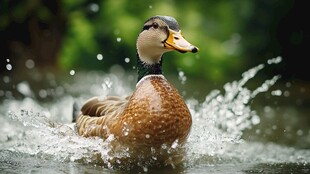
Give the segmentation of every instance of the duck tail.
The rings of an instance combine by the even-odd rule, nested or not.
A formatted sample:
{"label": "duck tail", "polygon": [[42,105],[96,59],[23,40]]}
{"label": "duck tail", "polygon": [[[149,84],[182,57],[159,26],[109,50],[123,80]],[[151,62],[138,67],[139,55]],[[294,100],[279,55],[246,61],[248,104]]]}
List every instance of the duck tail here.
{"label": "duck tail", "polygon": [[72,120],[73,123],[76,122],[77,117],[80,115],[81,103],[80,103],[76,101],[74,101],[73,105]]}

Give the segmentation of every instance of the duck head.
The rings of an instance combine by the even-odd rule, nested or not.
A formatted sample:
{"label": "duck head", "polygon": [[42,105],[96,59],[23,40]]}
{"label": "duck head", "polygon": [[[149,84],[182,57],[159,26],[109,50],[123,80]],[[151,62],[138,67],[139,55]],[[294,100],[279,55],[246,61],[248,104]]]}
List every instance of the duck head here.
{"label": "duck head", "polygon": [[189,52],[196,53],[198,50],[198,48],[187,41],[183,36],[180,29],[179,30],[179,25],[177,21],[173,17],[167,16],[154,16],[147,20],[144,24],[143,28],[138,37],[137,42],[138,70],[139,76],[138,81],[146,75],[153,74],[161,74],[161,67],[162,55],[167,52],[175,50],[182,53]]}
{"label": "duck head", "polygon": [[167,16],[154,16],[149,19],[145,22],[142,30],[138,37],[137,42],[137,50],[139,57],[142,61],[146,63],[151,64],[160,63],[162,55],[166,52],[173,51],[171,50],[176,50],[182,53],[188,52],[192,52],[194,53],[198,51],[198,48],[190,43],[186,40],[184,38],[179,28],[179,24],[173,17]]}

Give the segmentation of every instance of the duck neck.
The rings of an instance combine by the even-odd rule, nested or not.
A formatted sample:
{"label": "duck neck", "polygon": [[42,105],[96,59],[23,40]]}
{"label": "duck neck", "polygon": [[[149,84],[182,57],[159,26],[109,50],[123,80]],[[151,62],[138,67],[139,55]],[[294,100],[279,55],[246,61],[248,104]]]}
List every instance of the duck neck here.
{"label": "duck neck", "polygon": [[138,82],[144,77],[148,75],[157,75],[162,74],[162,59],[160,59],[160,61],[158,63],[150,64],[147,63],[142,61],[140,58],[139,54],[137,54],[137,63],[138,79],[137,83]]}

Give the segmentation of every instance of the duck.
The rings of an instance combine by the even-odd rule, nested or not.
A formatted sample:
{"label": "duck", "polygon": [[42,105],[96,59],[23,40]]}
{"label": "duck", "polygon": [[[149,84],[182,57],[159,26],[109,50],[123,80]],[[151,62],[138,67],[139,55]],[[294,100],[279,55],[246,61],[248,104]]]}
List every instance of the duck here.
{"label": "duck", "polygon": [[137,80],[136,87],[132,94],[126,97],[117,96],[95,97],[91,98],[84,103],[75,119],[77,132],[79,136],[88,137],[99,137],[105,140],[113,136],[111,153],[116,153],[125,150],[127,154],[122,157],[119,155],[109,163],[119,163],[130,164],[175,166],[183,160],[184,151],[183,147],[187,140],[192,126],[192,116],[184,100],[177,90],[164,76],[162,72],[163,54],[174,50],[183,53],[190,52],[194,53],[198,52],[198,48],[187,41],[182,34],[176,19],[170,16],[155,15],[145,21],[142,30],[138,35],[136,43],[137,71],[138,76]]}

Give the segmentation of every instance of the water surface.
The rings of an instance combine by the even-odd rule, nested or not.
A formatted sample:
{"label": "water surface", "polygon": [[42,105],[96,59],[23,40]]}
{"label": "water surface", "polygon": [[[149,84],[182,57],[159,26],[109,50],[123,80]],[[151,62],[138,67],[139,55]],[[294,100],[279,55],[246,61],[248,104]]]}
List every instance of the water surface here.
{"label": "water surface", "polygon": [[[93,72],[70,72],[70,78],[65,78],[52,74],[43,75],[39,73],[32,76],[33,79],[15,82],[12,76],[3,76],[4,86],[0,91],[1,100],[0,113],[1,132],[0,139],[0,170],[4,173],[124,173],[130,172],[135,173],[140,172],[159,173],[310,173],[310,132],[307,122],[296,129],[294,125],[300,123],[292,111],[287,113],[292,117],[292,122],[281,123],[273,120],[280,120],[281,113],[289,111],[290,107],[280,110],[272,104],[265,102],[266,98],[259,99],[259,96],[269,96],[268,101],[278,101],[278,97],[290,98],[286,90],[274,88],[281,77],[277,75],[265,80],[250,90],[247,85],[256,75],[266,67],[281,62],[281,58],[270,59],[266,64],[259,65],[242,74],[242,78],[224,85],[222,89],[207,90],[208,94],[200,99],[190,96],[190,91],[186,91],[186,102],[191,112],[193,119],[193,125],[186,148],[187,153],[183,164],[176,166],[171,166],[156,168],[141,165],[120,170],[109,163],[109,159],[115,158],[115,154],[111,156],[109,143],[111,139],[103,140],[99,138],[86,138],[78,136],[69,125],[72,119],[72,106],[75,101],[82,102],[93,96],[119,95],[124,96],[130,94],[133,89],[135,81],[135,75],[125,74],[121,68],[116,66],[111,73]],[[179,74],[180,84],[187,83],[183,72]],[[261,102],[257,106],[257,110],[253,109],[256,98]],[[287,139],[291,140],[295,143],[287,143]],[[46,79],[45,86],[40,83]]]}

